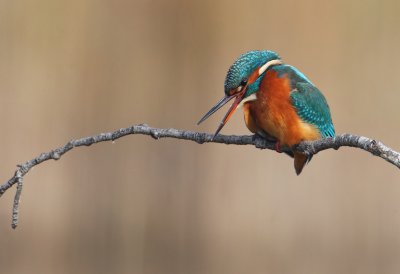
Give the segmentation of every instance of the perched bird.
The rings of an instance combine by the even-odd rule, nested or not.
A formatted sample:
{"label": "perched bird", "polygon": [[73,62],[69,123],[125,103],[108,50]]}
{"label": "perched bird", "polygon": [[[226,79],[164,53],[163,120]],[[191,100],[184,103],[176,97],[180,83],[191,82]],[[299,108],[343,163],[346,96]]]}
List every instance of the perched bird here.
{"label": "perched bird", "polygon": [[[215,137],[227,122],[238,106],[243,105],[244,117],[247,128],[252,132],[276,142],[276,149],[279,153],[281,144],[291,148],[302,141],[319,139],[327,137],[333,137],[335,133],[328,104],[323,95],[304,74],[292,66],[284,64],[278,54],[272,51],[256,51],[248,52],[241,55],[228,70],[224,86],[225,96],[208,112],[202,117],[198,124],[202,122],[231,100],[235,99],[219,126],[214,136]],[[305,164],[310,160],[306,155],[293,150],[289,155],[293,157],[296,174],[300,174]]]}

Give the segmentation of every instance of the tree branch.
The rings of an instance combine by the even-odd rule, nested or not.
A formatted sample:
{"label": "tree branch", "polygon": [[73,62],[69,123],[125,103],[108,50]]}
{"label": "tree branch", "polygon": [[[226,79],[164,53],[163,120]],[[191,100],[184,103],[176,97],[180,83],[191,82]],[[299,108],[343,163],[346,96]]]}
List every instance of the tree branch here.
{"label": "tree branch", "polygon": [[[101,142],[112,141],[128,135],[138,134],[151,136],[155,139],[166,138],[173,138],[192,141],[196,142],[200,144],[207,143],[218,143],[238,145],[252,145],[260,149],[266,149],[275,150],[275,143],[266,140],[257,135],[248,136],[224,135],[219,135],[214,138],[212,134],[203,133],[173,129],[166,129],[152,128],[145,124],[140,124],[117,130],[113,132],[103,133],[94,136],[71,140],[63,146],[42,154],[31,160],[19,165],[13,177],[0,186],[0,196],[15,184],[17,184],[17,190],[14,201],[12,219],[12,227],[16,228],[18,223],[19,203],[23,182],[23,177],[29,172],[31,168],[47,160],[59,160],[61,156],[75,147],[88,146]],[[321,151],[332,148],[337,149],[343,146],[354,147],[362,149],[380,157],[399,168],[400,168],[400,153],[395,151],[378,141],[366,137],[349,134],[342,134],[333,138],[329,138],[308,142],[302,142],[293,149],[310,156],[316,154]],[[284,152],[292,151],[287,146],[280,149]]]}

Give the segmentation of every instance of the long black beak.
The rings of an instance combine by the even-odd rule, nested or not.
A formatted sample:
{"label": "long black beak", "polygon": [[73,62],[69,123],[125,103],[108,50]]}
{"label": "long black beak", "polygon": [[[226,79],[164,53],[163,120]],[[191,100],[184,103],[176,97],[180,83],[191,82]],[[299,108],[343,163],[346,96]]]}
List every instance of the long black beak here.
{"label": "long black beak", "polygon": [[214,139],[216,135],[217,135],[227,122],[230,118],[243,98],[246,90],[246,86],[245,88],[243,88],[241,92],[229,96],[225,96],[201,118],[199,122],[197,123],[198,125],[209,117],[227,103],[234,98],[236,98],[234,102],[231,106],[221,122],[214,135],[213,138]]}
{"label": "long black beak", "polygon": [[198,121],[197,125],[198,125],[203,122],[227,103],[231,100],[236,97],[236,95],[232,95],[230,96],[225,96],[214,106]]}

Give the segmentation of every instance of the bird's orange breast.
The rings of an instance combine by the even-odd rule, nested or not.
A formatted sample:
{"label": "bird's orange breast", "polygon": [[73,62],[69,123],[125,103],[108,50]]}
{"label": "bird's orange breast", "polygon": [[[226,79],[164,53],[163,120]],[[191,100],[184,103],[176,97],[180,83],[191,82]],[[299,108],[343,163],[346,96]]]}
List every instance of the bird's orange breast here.
{"label": "bird's orange breast", "polygon": [[243,107],[245,122],[250,131],[254,133],[261,130],[274,137],[283,145],[292,146],[299,143],[303,140],[314,140],[320,138],[320,134],[317,128],[310,124],[303,122],[297,114],[295,108],[291,105],[290,95],[291,89],[290,82],[287,76],[279,77],[276,71],[268,71],[261,82],[259,91],[256,93],[257,99],[253,101],[246,102]]}

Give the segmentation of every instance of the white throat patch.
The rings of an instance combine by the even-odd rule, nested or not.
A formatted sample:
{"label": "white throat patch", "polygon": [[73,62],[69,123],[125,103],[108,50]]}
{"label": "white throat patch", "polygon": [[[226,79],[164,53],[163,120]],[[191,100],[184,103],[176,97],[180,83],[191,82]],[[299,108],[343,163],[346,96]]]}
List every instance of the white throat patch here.
{"label": "white throat patch", "polygon": [[275,65],[279,65],[283,63],[282,60],[276,59],[274,60],[269,61],[266,63],[261,67],[260,68],[258,72],[259,75],[263,74],[270,66]]}
{"label": "white throat patch", "polygon": [[257,100],[257,96],[256,93],[254,93],[249,96],[245,98],[241,101],[237,107],[237,108],[242,107],[244,103]]}

